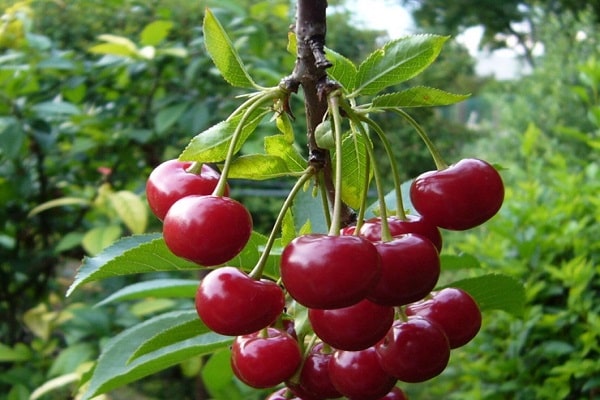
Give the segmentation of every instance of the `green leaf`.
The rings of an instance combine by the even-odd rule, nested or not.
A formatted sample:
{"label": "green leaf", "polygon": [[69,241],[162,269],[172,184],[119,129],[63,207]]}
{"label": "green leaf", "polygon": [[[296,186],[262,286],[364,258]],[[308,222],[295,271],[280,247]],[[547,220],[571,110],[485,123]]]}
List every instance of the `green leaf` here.
{"label": "green leaf", "polygon": [[84,258],[73,283],[68,290],[66,295],[68,296],[77,288],[84,283],[117,276],[162,271],[178,271],[198,269],[202,267],[173,255],[167,247],[160,234],[146,234],[144,235],[136,235],[124,238],[106,248],[96,256]]}
{"label": "green leaf", "polygon": [[228,178],[239,179],[264,180],[287,176],[292,174],[282,157],[262,154],[254,154],[252,155],[242,156],[231,162]]}
{"label": "green leaf", "polygon": [[[195,136],[190,142],[179,157],[180,161],[194,161],[203,163],[223,161],[226,157],[232,137],[243,116],[237,115],[234,117],[221,122]],[[242,129],[241,135],[236,145],[235,152],[237,153],[247,139],[254,131],[267,112],[263,110],[256,110],[248,119],[246,124]]]}
{"label": "green leaf", "polygon": [[131,356],[128,362],[132,362],[137,358],[160,349],[160,348],[195,337],[199,334],[210,332],[212,331],[208,328],[207,328],[196,314],[196,318],[189,320],[185,319],[171,326],[166,326],[164,330],[161,331],[138,347]]}
{"label": "green leaf", "polygon": [[92,203],[89,200],[81,198],[71,197],[64,197],[45,202],[35,207],[28,213],[28,217],[31,217],[42,212],[52,208],[66,206],[74,205],[83,206],[88,206]]}
{"label": "green leaf", "polygon": [[0,343],[0,362],[10,362],[10,363],[30,360],[33,356],[33,352],[26,346],[22,343],[18,343],[12,348],[7,345]]}
{"label": "green leaf", "polygon": [[339,83],[349,91],[353,90],[358,70],[354,63],[342,55],[328,48],[327,47],[326,52],[328,60],[334,65],[327,70],[328,75]]}
{"label": "green leaf", "polygon": [[116,241],[122,235],[122,228],[118,225],[108,225],[106,226],[101,226],[93,228],[85,233],[82,239],[82,245],[86,252],[92,255],[95,255],[99,253],[104,249]]}
{"label": "green leaf", "polygon": [[121,301],[141,299],[150,297],[159,298],[193,298],[198,287],[199,282],[197,280],[177,279],[156,279],[137,283],[125,287],[113,293],[113,294],[96,304],[96,307],[105,305],[117,301]]}
{"label": "green leaf", "polygon": [[211,332],[199,331],[195,336],[182,340],[178,337],[170,343],[166,340],[163,346],[132,360],[132,356],[137,352],[139,347],[171,327],[184,325],[199,320],[195,310],[188,311],[174,311],[154,317],[123,332],[109,341],[100,356],[98,362],[89,382],[89,386],[81,400],[88,400],[98,395],[135,381],[177,364],[187,359],[228,347],[233,338]]}
{"label": "green leaf", "polygon": [[149,46],[155,46],[159,44],[167,37],[173,26],[173,21],[168,21],[158,20],[152,22],[145,26],[140,35],[140,40],[142,45]]}
{"label": "green leaf", "polygon": [[466,99],[470,96],[450,93],[439,89],[421,86],[418,86],[399,92],[382,95],[374,98],[372,103],[373,107],[385,109],[386,108],[411,107],[442,106],[454,104]]}
{"label": "green leaf", "polygon": [[202,378],[208,392],[210,393],[211,399],[220,400],[242,400],[245,398],[234,383],[234,375],[231,366],[231,352],[228,350],[220,350],[211,355],[210,359],[206,363],[201,372]]}
{"label": "green leaf", "polygon": [[413,35],[391,41],[381,48],[370,54],[359,66],[354,87],[350,97],[355,97],[361,95],[373,95],[388,87],[401,83],[417,75],[430,65],[438,56],[444,43],[449,37],[433,35]]}
{"label": "green leaf", "polygon": [[137,57],[137,49],[132,49],[127,46],[121,44],[109,43],[103,43],[90,47],[88,51],[95,54],[100,54],[117,56],[124,57]]}
{"label": "green leaf", "polygon": [[225,80],[233,86],[247,88],[257,88],[258,86],[252,79],[228,36],[220,23],[208,8],[205,14],[203,29],[205,45],[209,55]]}
{"label": "green leaf", "polygon": [[493,273],[473,278],[469,278],[453,282],[444,286],[460,288],[468,292],[477,302],[481,311],[498,310],[502,310],[513,315],[518,316],[523,315],[525,303],[525,290],[523,284],[512,277],[505,275]]}
{"label": "green leaf", "polygon": [[159,135],[165,132],[177,122],[181,119],[181,117],[188,108],[189,104],[190,103],[185,102],[177,104],[162,109],[155,115],[154,122],[156,131]]}
{"label": "green leaf", "polygon": [[48,101],[46,102],[39,103],[31,107],[41,116],[50,118],[57,117],[63,117],[67,116],[80,115],[81,111],[79,107],[72,103],[64,101]]}
{"label": "green leaf", "polygon": [[[356,209],[361,206],[363,193],[367,190],[365,177],[368,173],[371,177],[371,170],[367,171],[367,163],[368,155],[366,147],[370,144],[364,135],[354,134],[345,135],[342,141],[342,158],[343,162],[342,179],[342,200],[351,207]],[[333,164],[338,154],[334,154]]]}
{"label": "green leaf", "polygon": [[290,172],[303,172],[306,168],[307,162],[293,144],[289,142],[285,135],[274,135],[265,137],[264,142],[265,151],[267,155],[277,156],[283,159]]}
{"label": "green leaf", "polygon": [[135,234],[140,234],[146,231],[148,220],[148,215],[146,203],[137,195],[132,192],[124,190],[110,193],[109,200],[113,208],[130,231]]}

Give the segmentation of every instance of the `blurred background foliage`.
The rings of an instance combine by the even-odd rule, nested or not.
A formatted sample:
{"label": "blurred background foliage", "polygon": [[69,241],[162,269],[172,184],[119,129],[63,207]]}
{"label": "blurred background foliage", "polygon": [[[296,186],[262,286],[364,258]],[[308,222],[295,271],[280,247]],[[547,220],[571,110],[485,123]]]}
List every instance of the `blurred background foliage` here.
{"label": "blurred background foliage", "polygon": [[[148,300],[95,307],[95,303],[123,285],[121,278],[94,285],[65,301],[64,294],[82,257],[92,255],[124,234],[159,231],[159,222],[149,215],[143,196],[146,175],[161,161],[176,157],[194,134],[225,118],[239,102],[234,91],[217,74],[203,48],[201,25],[205,5],[214,9],[259,83],[272,86],[291,71],[295,58],[284,50],[294,7],[282,0],[249,1],[115,0],[1,2],[0,31],[0,305],[0,400],[69,399],[81,375],[91,367],[107,338],[157,312],[191,306],[191,300]],[[463,47],[451,40],[436,63],[409,85],[424,84],[455,92],[472,94],[472,98],[456,107],[413,111],[450,163],[466,155],[484,158],[501,166],[507,188],[505,205],[496,219],[470,233],[446,233],[445,252],[473,254],[480,260],[479,268],[451,271],[452,278],[494,271],[512,274],[526,285],[528,305],[522,319],[498,312],[486,314],[482,331],[474,342],[454,353],[449,370],[429,383],[404,386],[414,399],[592,399],[600,396],[600,271],[599,262],[600,116],[600,38],[597,12],[576,2],[559,2],[560,13],[540,1],[528,1],[515,11],[535,10],[535,41],[543,46],[530,74],[501,82],[475,75],[475,61]],[[109,395],[104,399],[258,399],[265,394],[249,390],[232,378],[226,357],[217,355],[209,360],[195,359]],[[328,25],[328,46],[358,62],[385,39],[385,32],[357,27],[343,1],[337,1]],[[267,232],[290,182],[271,184],[241,181],[232,183],[233,196],[243,199],[253,213],[258,231]],[[396,118],[383,117],[379,121],[389,134],[406,180],[434,165],[414,132]],[[469,11],[467,23],[435,24],[436,32],[454,34],[469,23],[487,22]],[[297,100],[291,105],[297,117],[296,136],[303,142],[302,106]],[[265,125],[245,151],[257,149],[274,128]],[[425,31],[430,31],[426,9],[416,16]]]}

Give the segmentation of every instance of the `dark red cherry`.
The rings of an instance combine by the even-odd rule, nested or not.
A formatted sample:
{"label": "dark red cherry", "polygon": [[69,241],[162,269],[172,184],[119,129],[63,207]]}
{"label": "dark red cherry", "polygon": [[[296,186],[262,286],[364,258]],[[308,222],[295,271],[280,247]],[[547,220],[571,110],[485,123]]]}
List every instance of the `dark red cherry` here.
{"label": "dark red cherry", "polygon": [[163,237],[168,248],[176,255],[204,266],[213,266],[223,264],[239,254],[249,240],[252,230],[252,218],[247,209],[240,203],[231,198],[210,195],[206,196],[187,196],[174,203],[168,211],[163,224]]}
{"label": "dark red cherry", "polygon": [[252,333],[264,328],[273,323],[283,311],[285,306],[285,297],[283,291],[276,283],[266,280],[255,280],[237,268],[228,266],[216,269],[207,274],[200,284],[195,299],[196,309],[202,321],[212,330],[220,334],[234,336]]}
{"label": "dark red cherry", "polygon": [[428,220],[439,227],[452,230],[466,230],[482,224],[495,215],[501,207],[504,197],[504,186],[499,173],[493,166],[484,161],[477,159],[463,159],[443,170],[429,171],[422,174],[413,181],[410,188],[410,198],[415,209]]}
{"label": "dark red cherry", "polygon": [[392,324],[394,317],[394,307],[379,305],[365,299],[356,304],[343,308],[330,310],[316,309],[309,309],[308,316],[315,333],[324,342],[337,349],[355,351],[365,349],[374,345],[385,336]]}
{"label": "dark red cherry", "polygon": [[233,372],[241,381],[254,388],[266,388],[275,386],[289,379],[295,372],[301,364],[302,356],[298,342],[288,334],[274,328],[267,328],[266,330],[247,335],[235,337],[232,347],[231,362]]}
{"label": "dark red cherry", "polygon": [[297,393],[302,398],[309,397],[319,399],[339,398],[342,394],[334,387],[330,377],[328,365],[334,353],[324,351],[322,343],[317,343],[310,351],[304,361],[300,375],[300,389],[303,393]]}
{"label": "dark red cherry", "polygon": [[[440,231],[437,226],[430,222],[420,215],[412,215],[408,214],[404,220],[397,217],[388,217],[388,225],[392,236],[397,236],[410,233],[420,235],[430,240],[436,247],[439,253],[442,249],[442,237]],[[381,241],[381,234],[382,230],[381,223],[381,218],[377,217],[365,221],[360,230],[360,235],[373,242]]]}
{"label": "dark red cherry", "polygon": [[463,346],[476,336],[481,326],[482,316],[478,305],[472,297],[466,292],[457,288],[445,288],[437,292],[433,292],[430,298],[411,304],[406,307],[406,315],[418,315],[436,323],[444,330],[449,341],[451,348],[457,348]]}
{"label": "dark red cherry", "polygon": [[311,234],[298,237],[286,246],[281,256],[281,276],[283,284],[290,295],[301,304],[309,308],[330,309],[346,307],[361,301],[378,281],[381,273],[380,258],[374,245],[365,239],[355,236],[331,236],[320,234]]}
{"label": "dark red cherry", "polygon": [[395,237],[390,242],[378,242],[374,244],[381,257],[382,275],[376,286],[369,292],[368,299],[379,304],[391,306],[401,306],[422,299],[432,291],[437,283],[440,272],[440,262],[437,250],[431,241],[419,235],[408,234]]}
{"label": "dark red cherry", "polygon": [[[200,173],[188,172],[188,169],[192,166],[193,162],[184,162],[173,159],[164,162],[156,167],[149,176],[146,185],[146,192],[147,200],[151,210],[160,220],[164,220],[166,214],[171,206],[179,199],[192,195],[208,195],[212,194],[217,185],[220,175],[217,171],[207,165],[201,165]],[[229,191],[227,187],[225,194],[226,197]]]}
{"label": "dark red cherry", "polygon": [[447,366],[450,354],[449,342],[443,330],[436,324],[421,317],[408,317],[407,321],[396,320],[384,339],[375,346],[379,359],[380,364],[384,371],[401,381],[412,383],[425,381],[439,375]]}
{"label": "dark red cherry", "polygon": [[378,400],[408,400],[408,398],[404,392],[403,390],[396,386],[386,395]]}
{"label": "dark red cherry", "polygon": [[348,351],[336,350],[329,364],[329,371],[332,382],[339,392],[350,399],[363,400],[375,400],[387,394],[394,386],[397,380],[389,374],[383,370],[378,361],[378,356],[374,348],[372,347],[359,351]]}

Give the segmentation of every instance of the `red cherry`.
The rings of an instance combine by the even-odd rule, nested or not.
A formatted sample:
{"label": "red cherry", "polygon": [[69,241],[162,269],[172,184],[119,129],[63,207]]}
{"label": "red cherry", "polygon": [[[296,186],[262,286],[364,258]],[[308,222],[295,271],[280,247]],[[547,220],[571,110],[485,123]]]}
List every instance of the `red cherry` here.
{"label": "red cherry", "polygon": [[437,292],[432,293],[431,298],[411,304],[406,307],[406,315],[417,315],[437,323],[445,332],[450,344],[450,348],[457,348],[463,346],[476,336],[481,326],[482,316],[479,307],[473,298],[466,292],[457,288],[445,288]]}
{"label": "red cherry", "polygon": [[[442,249],[442,236],[437,226],[430,222],[420,215],[412,215],[408,214],[405,219],[400,219],[396,217],[388,217],[388,225],[392,236],[398,236],[404,234],[418,234],[430,240],[436,247],[439,253]],[[360,231],[360,235],[373,242],[381,241],[381,218],[377,217],[368,220],[363,224]]]}
{"label": "red cherry", "polygon": [[[173,159],[164,162],[156,167],[149,176],[146,185],[146,192],[147,200],[151,210],[160,220],[164,220],[166,214],[171,206],[179,199],[192,195],[208,195],[212,194],[217,185],[220,175],[217,171],[207,165],[202,165],[200,174],[189,172],[188,171],[193,162],[184,162]],[[224,195],[227,196],[229,192],[228,187]]]}
{"label": "red cherry", "polygon": [[241,381],[254,388],[266,388],[275,386],[289,379],[301,364],[302,356],[298,342],[288,334],[274,328],[267,328],[266,330],[236,337],[232,344],[231,363],[233,372]]}
{"label": "red cherry", "polygon": [[168,211],[163,224],[163,237],[168,248],[176,255],[204,266],[212,266],[219,265],[228,261],[240,253],[249,240],[252,230],[252,218],[247,209],[240,203],[230,198],[210,195],[208,196],[187,196],[175,202]]}
{"label": "red cherry", "polygon": [[328,366],[333,354],[324,352],[322,343],[317,343],[311,350],[304,361],[300,375],[300,389],[302,393],[294,391],[302,398],[309,397],[319,399],[338,398],[342,394],[334,387],[329,374]]}
{"label": "red cherry", "polygon": [[397,380],[382,369],[378,361],[378,357],[374,348],[370,348],[356,352],[339,350],[335,351],[332,359],[329,364],[329,371],[332,382],[339,392],[351,399],[364,400],[375,400],[387,394],[394,386]]}
{"label": "red cherry", "polygon": [[212,330],[220,334],[234,336],[252,333],[264,328],[273,323],[283,311],[285,306],[285,297],[282,289],[276,283],[266,280],[256,280],[234,267],[223,267],[212,271],[205,276],[198,288],[195,299],[196,309],[202,321]]}
{"label": "red cherry", "polygon": [[408,398],[404,392],[398,387],[394,387],[388,394],[378,400],[408,400]]}
{"label": "red cherry", "polygon": [[367,298],[376,303],[391,306],[401,306],[422,299],[433,290],[438,280],[440,272],[440,262],[437,250],[431,241],[419,235],[408,234],[395,237],[390,242],[378,242],[374,244],[381,257],[382,275],[376,286],[372,289]]}
{"label": "red cherry", "polygon": [[396,320],[384,339],[375,346],[382,369],[401,381],[412,383],[421,382],[432,378],[440,374],[446,367],[449,361],[450,351],[448,340],[441,328],[436,324],[420,317],[409,317],[407,321]]}
{"label": "red cherry", "polygon": [[500,210],[504,196],[504,188],[502,180],[497,170],[487,162],[477,159],[464,159],[442,170],[429,171],[422,174],[413,181],[410,188],[410,197],[413,205],[419,213],[439,227],[452,230],[465,230],[478,226],[493,217]]}
{"label": "red cherry", "polygon": [[377,304],[365,299],[356,304],[343,308],[331,310],[309,309],[308,316],[315,333],[324,342],[337,349],[354,351],[362,350],[374,345],[385,336],[394,321],[394,308]]}
{"label": "red cherry", "polygon": [[380,260],[375,246],[365,239],[355,236],[331,236],[320,234],[311,234],[298,237],[286,246],[281,256],[281,277],[284,285],[289,294],[297,301],[306,307],[322,309],[332,309],[346,307],[356,303],[363,299],[379,279],[381,272]]}

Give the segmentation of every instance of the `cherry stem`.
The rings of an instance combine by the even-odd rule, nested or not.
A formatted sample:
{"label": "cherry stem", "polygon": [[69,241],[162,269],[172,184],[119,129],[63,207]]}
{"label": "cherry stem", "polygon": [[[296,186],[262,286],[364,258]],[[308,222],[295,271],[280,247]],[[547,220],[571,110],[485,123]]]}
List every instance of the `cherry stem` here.
{"label": "cherry stem", "polygon": [[326,226],[331,226],[331,213],[329,207],[329,199],[324,177],[322,171],[319,175],[319,186],[323,208]]}
{"label": "cherry stem", "polygon": [[[259,96],[254,96],[237,109],[232,115],[237,114],[244,106],[247,107],[231,138],[221,175],[213,193],[216,196],[221,196],[225,193],[227,186],[227,179],[230,167],[239,141],[246,123],[252,114],[265,103],[277,97],[280,91],[279,89],[269,90],[271,91],[263,92]],[[228,119],[231,119],[231,115]]]}
{"label": "cherry stem", "polygon": [[186,170],[186,172],[191,173],[196,175],[200,175],[201,174],[202,166],[203,164],[199,162],[193,162]]}
{"label": "cherry stem", "polygon": [[333,213],[329,233],[330,236],[336,236],[340,234],[341,225],[342,197],[342,171],[343,167],[342,158],[342,131],[341,117],[339,111],[339,91],[334,91],[328,96],[329,110],[333,120],[333,129],[334,135],[336,156],[335,163],[335,187],[336,189],[334,198]]}
{"label": "cherry stem", "polygon": [[[385,194],[383,184],[381,177],[380,171],[376,163],[373,163],[373,170],[378,200],[380,205],[381,229],[381,241],[386,242],[392,240],[392,236],[389,227],[387,216],[387,209],[385,201]],[[369,144],[368,140],[365,146],[369,159],[374,159],[374,155],[373,148]],[[359,122],[353,124],[358,130],[360,134],[368,137],[363,125]]]}
{"label": "cherry stem", "polygon": [[303,173],[293,186],[283,204],[268,238],[260,258],[255,266],[249,274],[249,276],[255,279],[259,279],[261,278],[269,256],[277,236],[278,231],[280,230],[286,213],[292,206],[294,198],[308,180],[314,175],[315,171],[313,167],[308,167]]}
{"label": "cherry stem", "polygon": [[438,170],[442,170],[448,168],[448,164],[444,161],[439,151],[433,143],[420,125],[407,113],[403,110],[398,108],[394,108],[393,110],[404,118],[409,124],[413,126],[421,138],[424,142],[433,159]]}
{"label": "cherry stem", "polygon": [[400,177],[398,165],[392,151],[392,147],[385,133],[377,123],[371,119],[365,116],[359,115],[360,121],[367,123],[377,134],[383,146],[389,161],[394,183],[394,189],[396,193],[396,217],[402,220],[406,220],[406,215],[403,201]]}
{"label": "cherry stem", "polygon": [[366,206],[368,191],[370,180],[370,164],[371,158],[367,156],[365,164],[365,177],[364,187],[365,189],[362,197],[355,228],[354,235],[358,236],[361,228],[364,222],[365,215],[367,206]]}

